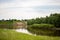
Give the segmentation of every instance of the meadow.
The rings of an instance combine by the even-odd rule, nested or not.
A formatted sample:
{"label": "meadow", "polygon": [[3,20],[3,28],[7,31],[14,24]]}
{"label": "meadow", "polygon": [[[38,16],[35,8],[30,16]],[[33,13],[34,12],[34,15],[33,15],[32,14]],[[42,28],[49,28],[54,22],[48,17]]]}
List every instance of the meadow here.
{"label": "meadow", "polygon": [[54,36],[56,37],[50,36],[45,36],[37,35],[37,36],[25,34],[24,33],[20,33],[10,29],[0,29],[0,40],[60,40],[60,37]]}

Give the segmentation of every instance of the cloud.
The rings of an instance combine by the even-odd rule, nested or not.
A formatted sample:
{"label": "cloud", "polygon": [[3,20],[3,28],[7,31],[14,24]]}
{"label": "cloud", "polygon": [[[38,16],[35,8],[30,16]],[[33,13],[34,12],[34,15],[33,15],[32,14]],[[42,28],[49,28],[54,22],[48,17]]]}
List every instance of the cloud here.
{"label": "cloud", "polygon": [[6,3],[13,1],[11,0],[0,0],[0,3],[5,3],[8,2]]}
{"label": "cloud", "polygon": [[13,18],[22,19],[26,19],[35,18],[39,16],[39,14],[38,14],[31,8],[16,8],[18,9],[12,8],[14,9],[6,9],[0,10],[1,11],[0,14],[1,12],[0,16],[1,14],[0,19],[1,17],[5,19],[6,18],[7,19],[11,18],[15,19]]}
{"label": "cloud", "polygon": [[58,0],[0,0],[0,19],[4,19],[2,18],[7,19],[11,18],[18,19],[26,19],[39,17],[48,15],[49,14],[52,12],[60,12],[60,1]]}
{"label": "cloud", "polygon": [[[22,0],[13,0],[9,2],[6,2],[7,0],[4,1],[7,3],[1,3],[0,5],[1,7],[0,8],[4,8],[15,7],[31,7],[44,5],[60,5],[60,1],[58,0],[24,0],[26,1]],[[4,2],[3,0],[2,2]],[[57,2],[56,3],[56,1],[57,1]]]}

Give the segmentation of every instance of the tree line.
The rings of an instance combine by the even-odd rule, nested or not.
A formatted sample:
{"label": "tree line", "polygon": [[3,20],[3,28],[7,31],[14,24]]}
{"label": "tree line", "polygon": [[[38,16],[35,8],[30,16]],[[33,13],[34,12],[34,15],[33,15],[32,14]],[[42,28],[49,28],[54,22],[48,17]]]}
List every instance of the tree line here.
{"label": "tree line", "polygon": [[55,14],[51,14],[48,16],[39,18],[26,20],[28,25],[37,24],[51,24],[55,26],[56,27],[60,27],[60,13],[53,13]]}

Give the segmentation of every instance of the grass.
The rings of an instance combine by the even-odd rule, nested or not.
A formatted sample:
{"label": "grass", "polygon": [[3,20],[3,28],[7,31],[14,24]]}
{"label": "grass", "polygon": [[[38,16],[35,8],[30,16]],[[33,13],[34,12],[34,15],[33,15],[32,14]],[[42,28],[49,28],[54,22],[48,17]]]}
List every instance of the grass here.
{"label": "grass", "polygon": [[22,33],[17,32],[13,30],[7,29],[0,29],[0,40],[60,40],[60,37],[56,37],[46,36],[35,36]]}

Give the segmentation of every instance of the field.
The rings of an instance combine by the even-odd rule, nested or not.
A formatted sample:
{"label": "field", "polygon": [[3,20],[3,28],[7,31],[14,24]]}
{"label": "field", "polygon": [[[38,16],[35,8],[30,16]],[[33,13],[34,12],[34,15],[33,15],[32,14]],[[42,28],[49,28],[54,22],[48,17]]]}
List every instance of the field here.
{"label": "field", "polygon": [[38,36],[37,34],[37,36],[25,34],[24,33],[20,33],[10,29],[0,29],[0,40],[60,40],[60,37],[56,37],[48,36]]}

